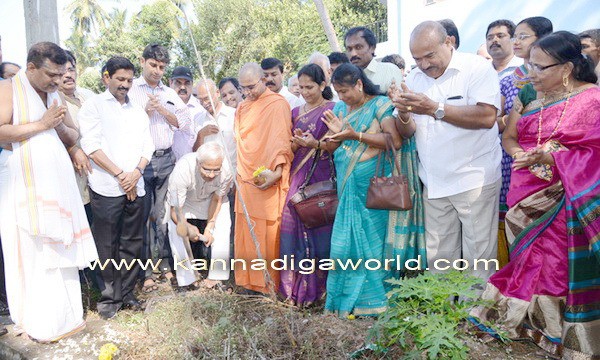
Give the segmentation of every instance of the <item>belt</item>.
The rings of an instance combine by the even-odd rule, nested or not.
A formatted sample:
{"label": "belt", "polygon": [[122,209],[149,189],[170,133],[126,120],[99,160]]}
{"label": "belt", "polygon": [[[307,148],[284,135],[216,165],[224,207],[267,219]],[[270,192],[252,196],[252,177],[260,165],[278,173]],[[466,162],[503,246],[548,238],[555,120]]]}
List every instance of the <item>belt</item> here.
{"label": "belt", "polygon": [[158,157],[160,157],[168,154],[173,150],[170,148],[166,148],[168,149],[163,149],[154,151],[153,156]]}

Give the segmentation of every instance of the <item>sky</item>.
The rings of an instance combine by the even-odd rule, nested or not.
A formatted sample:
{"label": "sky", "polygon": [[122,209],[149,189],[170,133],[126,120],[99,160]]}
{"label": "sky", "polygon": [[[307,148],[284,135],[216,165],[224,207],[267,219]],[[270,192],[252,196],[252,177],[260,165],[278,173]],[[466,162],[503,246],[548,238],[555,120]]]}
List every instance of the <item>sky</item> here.
{"label": "sky", "polygon": [[[27,51],[26,46],[25,23],[24,19],[23,0],[1,0],[2,4],[2,21],[0,21],[0,36],[2,36],[2,44],[3,60],[17,63],[18,64],[25,64]],[[126,8],[129,15],[133,14],[139,11],[144,4],[151,3],[153,0],[99,0],[99,4],[109,13],[114,7]],[[64,9],[73,0],[57,0],[57,7],[59,22],[59,35],[63,46],[65,40],[70,36],[72,28],[72,24],[68,14]]]}

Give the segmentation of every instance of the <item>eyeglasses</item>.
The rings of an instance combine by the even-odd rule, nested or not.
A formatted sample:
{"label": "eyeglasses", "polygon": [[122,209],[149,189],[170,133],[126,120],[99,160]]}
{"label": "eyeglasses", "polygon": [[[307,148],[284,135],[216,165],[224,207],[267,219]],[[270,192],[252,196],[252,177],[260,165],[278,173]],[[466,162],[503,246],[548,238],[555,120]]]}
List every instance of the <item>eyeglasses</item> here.
{"label": "eyeglasses", "polygon": [[534,72],[538,73],[547,69],[556,66],[564,64],[562,63],[557,63],[545,66],[541,66],[537,64],[532,63],[528,63],[526,66],[529,72]]}
{"label": "eyeglasses", "polygon": [[201,168],[206,174],[219,175],[221,173],[221,169],[216,170],[214,169],[206,169],[205,167],[201,166]]}
{"label": "eyeglasses", "polygon": [[240,89],[242,92],[246,91],[250,91],[254,90],[254,89],[262,80],[262,78],[261,77],[255,84],[246,86],[240,85]]}
{"label": "eyeglasses", "polygon": [[513,43],[514,42],[517,40],[522,41],[530,37],[534,36],[536,35],[522,34],[524,33],[515,36],[510,39]]}

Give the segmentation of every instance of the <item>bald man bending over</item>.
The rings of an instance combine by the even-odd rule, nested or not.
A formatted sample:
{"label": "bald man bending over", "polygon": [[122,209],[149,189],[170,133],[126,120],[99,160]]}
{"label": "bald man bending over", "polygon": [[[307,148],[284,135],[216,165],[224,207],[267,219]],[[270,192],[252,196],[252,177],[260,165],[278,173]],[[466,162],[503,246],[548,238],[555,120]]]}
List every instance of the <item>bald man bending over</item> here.
{"label": "bald man bending over", "polygon": [[[223,165],[231,175],[236,173],[236,144],[234,134],[234,123],[236,109],[225,105],[220,99],[220,93],[215,83],[210,79],[201,79],[196,87],[198,100],[206,111],[198,122],[200,126],[195,131],[197,135],[193,150],[195,151],[204,144],[214,142],[222,146],[225,152],[223,159]],[[234,200],[234,191],[232,186],[228,191],[228,196],[224,197],[220,210],[216,218],[214,237],[215,241],[211,246],[211,260],[222,260],[229,265],[230,251],[230,236],[232,228],[233,217],[230,211],[230,205]],[[211,288],[223,281],[229,279],[230,270],[228,266],[224,268],[218,265],[210,269],[207,279],[203,282],[203,286]]]}
{"label": "bald man bending over", "polygon": [[[501,153],[496,122],[496,114],[500,106],[499,86],[496,72],[490,63],[478,55],[461,53],[454,49],[445,29],[437,22],[428,21],[418,25],[411,34],[410,49],[418,68],[411,72],[402,88],[392,88],[390,95],[398,112],[397,126],[401,135],[406,138],[415,135],[419,160],[419,175],[424,184],[425,221],[428,267],[434,271],[435,261],[442,260],[441,266],[462,258],[473,264],[473,259],[497,259],[498,208],[501,179]],[[472,274],[486,279],[496,271],[493,265],[487,270],[480,267]]]}
{"label": "bald man bending over", "polygon": [[[250,261],[258,258],[256,247],[250,233],[240,200],[240,196],[244,201],[254,228],[260,248],[261,257],[269,262],[279,257],[279,239],[281,216],[289,185],[289,173],[293,154],[291,150],[291,111],[288,102],[280,95],[269,90],[262,80],[263,72],[257,63],[247,63],[240,70],[239,81],[246,98],[238,107],[235,118],[235,135],[237,146],[237,171],[238,191],[235,204],[236,219],[235,224],[235,258],[247,260],[248,266],[245,271],[237,262],[235,268],[236,284],[252,291],[267,293],[271,284],[266,283],[262,271],[250,269]],[[264,175],[265,182],[260,185],[255,185],[253,173],[262,165],[271,171]],[[279,288],[279,276],[277,272],[269,268],[269,273],[275,289]]]}

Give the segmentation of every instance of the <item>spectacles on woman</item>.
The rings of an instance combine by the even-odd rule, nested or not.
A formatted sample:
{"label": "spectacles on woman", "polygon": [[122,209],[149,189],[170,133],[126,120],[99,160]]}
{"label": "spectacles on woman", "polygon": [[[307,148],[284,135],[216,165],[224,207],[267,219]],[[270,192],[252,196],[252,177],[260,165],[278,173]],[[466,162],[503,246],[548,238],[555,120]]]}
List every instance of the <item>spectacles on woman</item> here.
{"label": "spectacles on woman", "polygon": [[524,34],[522,33],[520,34],[515,36],[510,39],[513,43],[514,42],[517,40],[522,41],[530,37],[535,36],[535,35]]}
{"label": "spectacles on woman", "polygon": [[562,63],[557,63],[545,66],[542,66],[537,64],[531,63],[527,63],[526,66],[529,72],[534,72],[538,73],[543,71],[547,69],[556,66],[564,64]]}

